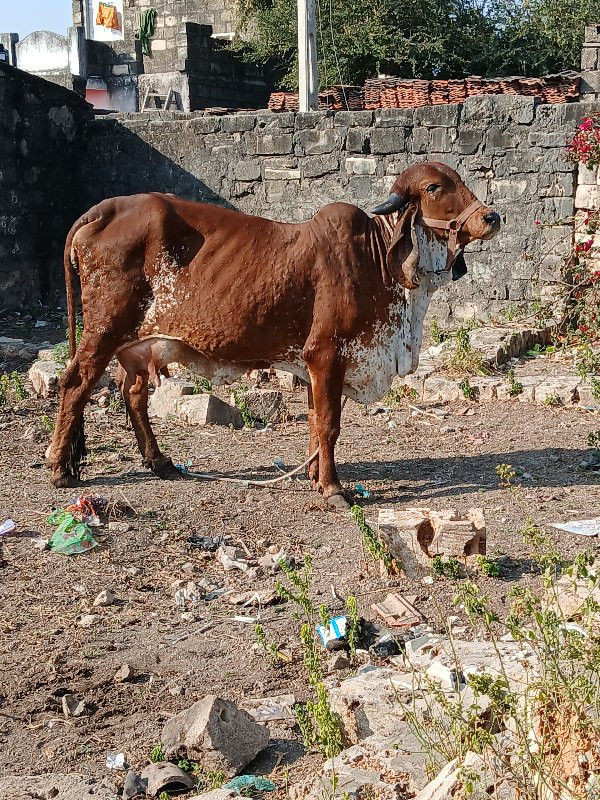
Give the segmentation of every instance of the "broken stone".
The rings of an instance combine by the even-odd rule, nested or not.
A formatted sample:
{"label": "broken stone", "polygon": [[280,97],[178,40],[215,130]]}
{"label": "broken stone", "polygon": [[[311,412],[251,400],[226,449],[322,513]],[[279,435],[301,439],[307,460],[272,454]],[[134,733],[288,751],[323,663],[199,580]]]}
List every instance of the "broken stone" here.
{"label": "broken stone", "polygon": [[128,532],[133,528],[129,523],[125,521],[121,521],[111,520],[108,525],[108,529],[110,533],[117,534],[123,534]]}
{"label": "broken stone", "polygon": [[131,770],[129,770],[126,776],[123,788],[122,796],[123,800],[131,800],[139,795],[145,796],[147,792],[148,784],[147,779],[142,779],[140,775]]}
{"label": "broken stone", "polygon": [[195,390],[194,382],[178,377],[172,377],[168,378],[161,378],[161,385],[155,388],[154,392],[149,399],[149,415],[164,418],[177,414],[177,405],[179,400],[184,397],[193,395]]}
{"label": "broken stone", "polygon": [[283,395],[281,391],[273,389],[266,389],[254,388],[247,392],[244,399],[249,412],[253,416],[263,422],[279,423],[286,420],[288,415],[283,399]]}
{"label": "broken stone", "polygon": [[93,602],[93,607],[103,606],[107,606],[111,605],[115,603],[117,598],[111,590],[104,590],[99,593]]}
{"label": "broken stone", "polygon": [[269,732],[266,727],[255,722],[250,714],[237,708],[235,703],[210,695],[197,702],[185,711],[178,714],[171,719],[164,728],[161,739],[166,757],[182,757],[199,760],[207,769],[222,769],[228,777],[235,775],[269,744]]}
{"label": "broken stone", "polygon": [[457,768],[459,763],[459,759],[454,759],[447,764],[437,776],[420,791],[414,800],[451,800],[459,783],[459,771]]}
{"label": "broken stone", "polygon": [[244,710],[248,712],[256,722],[265,723],[269,721],[284,720],[294,720],[295,716],[293,710],[296,700],[294,694],[288,694],[284,695],[263,698],[246,698],[243,702]]}
{"label": "broken stone", "polygon": [[210,424],[227,426],[231,425],[235,428],[244,428],[244,423],[240,411],[234,406],[230,405],[211,394],[200,394],[182,398],[177,405],[177,415],[184,421],[191,424],[206,425]]}
{"label": "broken stone", "polygon": [[274,370],[275,376],[281,389],[291,391],[300,386],[300,381],[298,377],[291,373],[279,370]]}
{"label": "broken stone", "polygon": [[334,671],[338,670],[347,669],[350,665],[350,660],[348,655],[343,651],[338,651],[329,659],[328,663],[328,667],[330,671]]}
{"label": "broken stone", "polygon": [[371,608],[382,617],[386,625],[390,627],[411,627],[418,624],[422,621],[422,617],[413,605],[416,600],[416,596],[404,597],[397,593],[389,593],[382,602],[372,605]]}
{"label": "broken stone", "polygon": [[125,682],[131,679],[135,675],[134,671],[132,667],[126,663],[124,663],[115,674],[113,679],[115,683],[120,683]]}
{"label": "broken stone", "polygon": [[440,661],[435,661],[429,665],[426,671],[426,675],[441,686],[442,689],[451,689],[458,690],[464,681],[464,677],[455,669],[444,664]]}
{"label": "broken stone", "polygon": [[62,706],[64,717],[78,717],[84,714],[86,710],[86,702],[82,699],[78,699],[75,695],[69,694],[65,694],[62,698]]}
{"label": "broken stone", "polygon": [[217,556],[226,571],[238,569],[248,573],[255,562],[248,559],[242,550],[232,546],[222,545],[217,552]]}
{"label": "broken stone", "polygon": [[28,372],[28,376],[33,388],[34,393],[39,397],[48,397],[54,395],[58,391],[60,375],[64,367],[57,362],[53,361],[35,361],[30,368]]}
{"label": "broken stone", "polygon": [[195,781],[186,773],[181,768],[167,761],[152,763],[144,768],[141,774],[141,780],[147,782],[147,794],[151,797],[156,797],[162,790],[179,791],[195,787]]}
{"label": "broken stone", "polygon": [[391,556],[400,563],[407,576],[415,579],[420,577],[424,567],[430,568],[432,559],[436,556],[456,559],[471,566],[476,563],[478,555],[486,555],[486,531],[484,515],[482,508],[471,508],[465,517],[460,517],[455,510],[434,511],[427,509],[414,508],[405,510],[391,509],[382,509],[379,513],[379,532],[386,545]]}
{"label": "broken stone", "polygon": [[277,593],[273,590],[263,590],[261,591],[252,591],[232,594],[225,597],[224,599],[228,604],[247,606],[258,605],[262,606],[274,604],[278,599]]}

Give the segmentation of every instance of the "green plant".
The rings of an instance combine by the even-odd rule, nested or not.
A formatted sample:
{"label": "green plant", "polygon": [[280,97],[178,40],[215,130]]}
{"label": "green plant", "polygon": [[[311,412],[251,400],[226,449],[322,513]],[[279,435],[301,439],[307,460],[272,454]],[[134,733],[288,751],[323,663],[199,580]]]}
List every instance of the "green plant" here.
{"label": "green plant", "polygon": [[165,754],[164,749],[162,743],[158,742],[154,747],[150,755],[150,760],[152,763],[156,763],[160,762],[165,761]]}
{"label": "green plant", "polygon": [[17,402],[24,400],[27,396],[21,375],[18,372],[14,371],[9,374],[5,373],[0,376],[0,406],[5,405],[10,401]]}
{"label": "green plant", "polygon": [[551,538],[537,525],[529,517],[520,533],[524,544],[529,550],[534,561],[541,566],[543,570],[547,570],[552,573],[556,572],[562,563],[562,559]]}
{"label": "green plant", "polygon": [[600,430],[595,432],[591,432],[588,434],[587,441],[588,446],[595,449],[600,450]]}
{"label": "green plant", "polygon": [[[70,357],[70,347],[68,341],[57,344],[53,349],[52,353],[55,361],[61,364],[66,364]],[[83,324],[80,318],[78,317],[75,324],[75,348],[79,346],[83,332]],[[65,334],[69,339],[69,332],[67,328]]]}
{"label": "green plant", "polygon": [[351,509],[351,513],[355,520],[361,534],[364,549],[376,562],[382,564],[388,573],[394,571],[394,562],[386,547],[377,534],[366,521],[363,509],[357,505],[353,505]]}
{"label": "green plant", "polygon": [[470,338],[470,330],[473,328],[466,324],[457,329],[453,337],[452,344],[444,353],[443,362],[445,368],[453,372],[467,376],[471,375],[485,375],[489,374],[489,368],[485,362],[482,352],[472,346]]}
{"label": "green plant", "polygon": [[479,569],[488,577],[500,577],[500,566],[497,560],[487,558],[486,556],[480,555],[476,558]]}
{"label": "green plant", "polygon": [[125,409],[125,405],[123,397],[119,391],[111,393],[109,400],[108,406],[108,410],[112,413],[117,413],[122,411]]}
{"label": "green plant", "polygon": [[158,800],[171,800],[171,798],[170,794],[166,791],[161,791],[159,795],[158,796]]}
{"label": "green plant", "polygon": [[400,386],[389,390],[388,391],[385,396],[384,401],[385,405],[390,406],[395,406],[401,403],[402,400],[407,399],[413,401],[417,399],[417,393],[415,389],[404,384]]}
{"label": "green plant", "polygon": [[54,431],[54,424],[50,416],[46,414],[42,414],[40,418],[40,423],[42,427],[46,432],[51,433]]}
{"label": "green plant", "polygon": [[355,595],[351,593],[346,599],[347,624],[346,627],[346,638],[351,655],[354,656],[356,651],[356,646],[360,633],[360,620],[358,610],[357,599]]}
{"label": "green plant", "polygon": [[192,774],[197,781],[197,788],[203,791],[209,791],[219,789],[225,783],[226,777],[224,770],[213,770],[205,767],[195,762],[192,767]]}
{"label": "green plant", "polygon": [[518,395],[522,393],[523,389],[523,384],[516,380],[515,374],[515,370],[512,368],[508,370],[507,377],[509,385],[509,396],[513,397]]}
{"label": "green plant", "polygon": [[192,771],[192,770],[194,766],[194,762],[191,762],[187,759],[181,759],[177,762],[177,766],[184,771],[188,772]]}
{"label": "green plant", "polygon": [[212,382],[203,377],[201,377],[194,375],[193,378],[193,382],[194,386],[193,390],[193,394],[197,394],[210,393],[212,390]]}
{"label": "green plant", "polygon": [[430,332],[431,338],[435,345],[440,345],[450,337],[440,326],[436,318],[433,318],[430,325]]}
{"label": "green plant", "polygon": [[18,401],[24,400],[26,397],[26,393],[23,381],[21,376],[16,371],[12,371],[10,375],[10,383],[15,399]]}
{"label": "green plant", "polygon": [[435,556],[432,560],[431,565],[432,571],[437,575],[441,577],[447,577],[455,580],[459,578],[461,569],[460,563],[455,559],[452,558],[445,560],[440,556]]}
{"label": "green plant", "polygon": [[245,384],[241,384],[233,391],[234,404],[239,410],[245,426],[252,429],[259,420],[250,410],[247,402],[248,388]]}
{"label": "green plant", "polygon": [[495,470],[497,475],[500,479],[500,486],[511,486],[513,480],[517,477],[517,473],[511,464],[502,463],[495,466]]}
{"label": "green plant", "polygon": [[543,404],[549,407],[557,407],[562,405],[561,398],[555,393],[548,393],[543,400]]}
{"label": "green plant", "polygon": [[474,400],[476,396],[476,392],[475,388],[470,385],[469,377],[464,377],[459,385],[459,387],[464,398],[468,400]]}

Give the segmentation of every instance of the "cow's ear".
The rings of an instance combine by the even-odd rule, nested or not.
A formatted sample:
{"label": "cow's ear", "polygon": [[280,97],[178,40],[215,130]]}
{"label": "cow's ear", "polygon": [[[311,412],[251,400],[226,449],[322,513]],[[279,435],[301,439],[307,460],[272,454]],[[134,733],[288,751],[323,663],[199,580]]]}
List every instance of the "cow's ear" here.
{"label": "cow's ear", "polygon": [[387,251],[387,270],[393,279],[399,282],[405,289],[416,289],[419,285],[417,271],[420,257],[418,240],[415,226],[417,207],[411,204],[402,213],[395,227],[391,241]]}

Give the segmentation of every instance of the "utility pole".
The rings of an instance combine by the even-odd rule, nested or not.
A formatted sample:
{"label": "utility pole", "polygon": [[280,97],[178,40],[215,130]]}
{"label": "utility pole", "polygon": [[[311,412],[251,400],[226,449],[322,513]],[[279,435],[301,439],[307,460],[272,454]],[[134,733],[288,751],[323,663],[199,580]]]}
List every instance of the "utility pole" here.
{"label": "utility pole", "polygon": [[315,0],[298,0],[298,44],[299,66],[299,110],[303,112],[317,110],[318,104],[318,85],[316,47],[316,11]]}

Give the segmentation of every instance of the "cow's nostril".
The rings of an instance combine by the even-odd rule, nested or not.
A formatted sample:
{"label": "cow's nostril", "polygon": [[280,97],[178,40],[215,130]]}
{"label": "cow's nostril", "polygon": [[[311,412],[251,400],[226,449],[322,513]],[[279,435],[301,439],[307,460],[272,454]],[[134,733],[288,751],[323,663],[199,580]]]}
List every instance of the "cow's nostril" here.
{"label": "cow's nostril", "polygon": [[497,212],[487,212],[483,217],[484,221],[489,224],[496,224],[500,222],[500,218]]}

